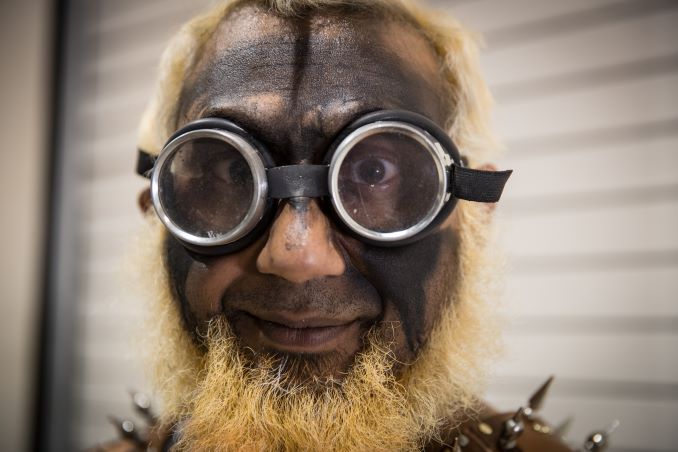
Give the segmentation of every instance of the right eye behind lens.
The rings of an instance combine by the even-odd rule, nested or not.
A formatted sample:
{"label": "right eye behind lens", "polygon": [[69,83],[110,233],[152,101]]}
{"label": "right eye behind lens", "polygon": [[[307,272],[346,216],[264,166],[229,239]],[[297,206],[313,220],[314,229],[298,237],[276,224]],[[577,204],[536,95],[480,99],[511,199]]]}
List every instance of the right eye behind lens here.
{"label": "right eye behind lens", "polygon": [[179,229],[193,236],[204,238],[218,238],[228,234],[242,223],[249,211],[253,201],[255,187],[252,172],[246,159],[235,147],[217,138],[197,138],[186,142],[177,147],[164,164],[158,178],[158,187],[159,199],[168,218]]}

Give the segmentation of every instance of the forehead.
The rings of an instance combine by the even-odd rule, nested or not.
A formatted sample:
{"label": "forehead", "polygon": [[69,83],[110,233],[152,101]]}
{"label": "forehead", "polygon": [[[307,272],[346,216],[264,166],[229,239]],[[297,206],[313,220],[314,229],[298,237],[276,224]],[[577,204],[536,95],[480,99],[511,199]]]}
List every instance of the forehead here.
{"label": "forehead", "polygon": [[442,82],[439,75],[437,58],[427,40],[410,25],[391,18],[361,15],[316,14],[293,19],[280,17],[252,5],[235,10],[221,22],[208,42],[187,81],[182,95],[179,124],[201,117],[222,116],[238,122],[274,145],[283,138],[288,144],[296,140],[322,139],[333,136],[349,121],[361,113],[386,108],[406,109],[423,114],[440,123],[444,121],[445,109]]}

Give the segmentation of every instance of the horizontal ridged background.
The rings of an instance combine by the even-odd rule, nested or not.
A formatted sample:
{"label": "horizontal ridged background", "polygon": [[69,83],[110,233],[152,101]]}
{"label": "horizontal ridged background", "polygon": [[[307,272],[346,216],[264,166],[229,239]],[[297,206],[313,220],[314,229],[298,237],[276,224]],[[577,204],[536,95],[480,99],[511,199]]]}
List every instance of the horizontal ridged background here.
{"label": "horizontal ridged background", "polygon": [[[487,44],[481,63],[497,100],[496,127],[508,149],[500,165],[516,169],[498,212],[511,258],[506,303],[513,320],[507,328],[507,355],[496,367],[488,399],[502,409],[516,409],[549,374],[557,377],[543,414],[554,423],[574,415],[570,439],[581,443],[586,434],[616,418],[621,421],[612,451],[676,451],[678,408],[678,302],[678,10],[678,2],[655,0],[582,0],[440,1],[428,3],[454,14],[472,28],[483,33]],[[207,1],[158,0],[89,2],[74,0],[75,7],[82,6],[85,20],[74,24],[85,39],[79,57],[74,103],[78,127],[66,148],[77,157],[79,215],[75,220],[80,241],[75,305],[77,342],[76,415],[70,428],[79,448],[115,436],[105,416],[133,417],[126,393],[129,388],[146,389],[133,335],[143,308],[126,290],[123,273],[130,236],[142,226],[134,198],[145,183],[133,174],[136,125],[153,85],[159,56],[168,39],[186,19],[209,5]]]}

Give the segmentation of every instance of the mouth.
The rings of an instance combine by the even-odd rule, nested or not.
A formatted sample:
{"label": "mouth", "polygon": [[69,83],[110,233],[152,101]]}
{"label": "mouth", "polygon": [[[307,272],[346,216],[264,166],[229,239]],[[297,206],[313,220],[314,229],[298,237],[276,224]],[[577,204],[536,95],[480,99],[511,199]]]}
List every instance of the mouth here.
{"label": "mouth", "polygon": [[289,353],[321,353],[335,351],[353,342],[360,336],[360,322],[356,319],[341,319],[324,317],[310,314],[303,315],[273,314],[260,314],[256,315],[243,311],[240,317],[241,329],[244,333],[246,342],[253,342],[262,348],[271,349]]}

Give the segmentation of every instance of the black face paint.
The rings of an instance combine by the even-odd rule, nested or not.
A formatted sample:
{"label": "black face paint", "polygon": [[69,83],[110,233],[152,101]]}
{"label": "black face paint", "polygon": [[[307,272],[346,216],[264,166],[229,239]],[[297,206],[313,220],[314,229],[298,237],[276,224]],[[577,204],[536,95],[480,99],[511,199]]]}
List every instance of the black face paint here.
{"label": "black face paint", "polygon": [[[183,92],[177,127],[201,117],[222,117],[235,121],[260,139],[272,154],[276,164],[319,163],[338,132],[352,120],[369,111],[388,109],[408,110],[424,115],[440,124],[444,121],[447,108],[435,58],[427,42],[405,25],[387,20],[363,19],[356,17],[308,17],[296,20],[283,20],[255,8],[245,7],[238,12],[238,22],[226,22],[216,31]],[[220,287],[219,298],[223,315],[230,319],[239,338],[247,338],[249,320],[244,312],[250,305],[262,310],[318,309],[334,316],[359,312],[363,322],[395,322],[401,325],[406,342],[398,346],[409,349],[406,359],[412,358],[428,337],[433,321],[446,299],[431,296],[430,284],[447,285],[448,265],[454,266],[456,240],[451,229],[444,229],[414,244],[400,248],[386,249],[360,244],[333,228],[334,240],[346,261],[346,271],[340,276],[319,278],[297,285],[277,276],[257,272],[253,265],[245,266],[236,278],[220,285],[220,275],[210,268],[193,284],[208,283]],[[208,321],[206,305],[214,306],[216,294],[202,296],[186,285],[191,275],[201,264],[172,238],[166,241],[167,265],[189,330],[199,329]],[[285,202],[301,215],[307,213],[308,199],[292,199]],[[393,306],[397,318],[383,318],[389,304]],[[220,262],[221,256],[205,259],[210,262]],[[257,260],[255,243],[252,260]],[[344,358],[350,363],[352,355]]]}
{"label": "black face paint", "polygon": [[[309,24],[309,17],[288,25],[290,35],[286,34],[282,25],[280,34],[261,39],[238,39],[234,46],[208,58],[209,64],[202,63],[182,93],[181,112],[178,127],[198,117],[223,117],[233,120],[259,139],[273,153],[277,165],[305,162],[320,163],[336,133],[345,125],[365,112],[384,109],[404,109],[421,114],[442,123],[447,110],[441,101],[443,89],[434,85],[438,76],[436,71],[429,77],[422,77],[422,68],[405,63],[403,55],[388,45],[387,28],[372,21],[341,19],[325,24]],[[361,33],[352,33],[358,26]],[[328,28],[318,30],[319,25]]]}
{"label": "black face paint", "polygon": [[171,235],[168,233],[164,243],[165,253],[165,262],[169,277],[172,292],[180,304],[182,317],[188,331],[193,334],[196,330],[198,321],[195,315],[190,309],[190,305],[186,297],[186,281],[190,267],[194,262],[194,260],[187,250]]}
{"label": "black face paint", "polygon": [[[395,248],[381,248],[367,245],[361,258],[366,277],[375,285],[383,298],[394,304],[400,316],[410,352],[415,354],[428,338],[428,334],[432,321],[439,314],[440,308],[430,302],[431,294],[426,292],[426,286],[438,266],[444,265],[448,271],[454,271],[457,245],[457,237],[447,231],[431,235],[413,245]],[[446,252],[446,256],[440,255]]]}
{"label": "black face paint", "polygon": [[295,104],[299,98],[303,80],[306,63],[308,62],[310,33],[310,25],[308,16],[299,20],[295,25],[295,33],[298,37],[295,43],[294,60],[295,73],[294,74],[291,94]]}
{"label": "black face paint", "polygon": [[[355,262],[359,270],[349,265],[347,272],[350,282],[328,284],[327,281],[318,281],[308,285],[299,291],[316,300],[331,300],[330,310],[350,310],[350,301],[343,297],[349,293],[352,299],[372,299],[392,303],[399,313],[410,353],[415,354],[428,338],[427,326],[437,314],[427,304],[428,297],[424,286],[438,264],[443,251],[448,254],[447,259],[443,258],[444,264],[452,275],[456,270],[457,236],[447,233],[434,233],[413,246],[386,248],[366,245],[353,260],[348,255],[346,260]],[[169,234],[165,246],[166,261],[172,287],[181,305],[183,319],[188,330],[194,335],[200,328],[197,314],[191,311],[185,288],[186,278],[191,264],[200,260],[215,259],[190,253]],[[224,313],[230,311],[233,317],[237,306],[243,307],[255,297],[262,303],[275,298],[280,303],[279,293],[291,293],[290,284],[278,279],[263,278],[255,282],[241,283],[229,289],[224,296],[230,308],[224,308]],[[307,202],[295,199],[289,203],[296,209],[307,210]],[[294,300],[300,303],[300,298],[288,297],[288,308]],[[309,299],[298,305],[306,305]]]}

